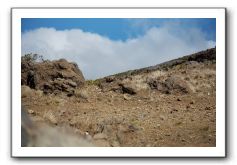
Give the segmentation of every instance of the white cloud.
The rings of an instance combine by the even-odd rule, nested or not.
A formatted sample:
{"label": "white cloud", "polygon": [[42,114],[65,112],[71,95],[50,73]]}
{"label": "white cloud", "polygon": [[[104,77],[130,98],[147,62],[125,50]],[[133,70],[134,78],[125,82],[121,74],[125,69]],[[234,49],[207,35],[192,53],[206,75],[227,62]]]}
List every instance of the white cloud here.
{"label": "white cloud", "polygon": [[131,69],[136,69],[153,65],[182,56],[215,46],[215,42],[206,40],[201,31],[197,29],[184,30],[176,26],[175,33],[171,31],[169,26],[165,26],[160,28],[151,28],[147,30],[144,36],[143,36],[125,41],[114,41],[94,33],[84,32],[80,29],[76,29],[59,31],[52,28],[41,28],[31,31],[26,32],[22,34],[22,55],[29,53],[36,53],[44,56],[45,59],[51,59],[49,60],[64,58],[70,61],[76,62],[82,71],[86,79],[94,79]]}

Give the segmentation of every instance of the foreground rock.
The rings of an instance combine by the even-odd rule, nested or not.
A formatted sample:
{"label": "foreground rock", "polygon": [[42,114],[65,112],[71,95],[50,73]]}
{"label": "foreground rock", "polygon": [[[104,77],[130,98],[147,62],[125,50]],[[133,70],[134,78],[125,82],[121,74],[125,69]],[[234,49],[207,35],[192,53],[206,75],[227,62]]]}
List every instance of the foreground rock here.
{"label": "foreground rock", "polygon": [[82,136],[76,135],[71,132],[67,130],[49,126],[50,125],[42,124],[36,124],[31,121],[26,112],[24,108],[23,107],[21,113],[22,111],[21,136],[21,143],[22,147],[91,147],[94,145],[91,143]]}

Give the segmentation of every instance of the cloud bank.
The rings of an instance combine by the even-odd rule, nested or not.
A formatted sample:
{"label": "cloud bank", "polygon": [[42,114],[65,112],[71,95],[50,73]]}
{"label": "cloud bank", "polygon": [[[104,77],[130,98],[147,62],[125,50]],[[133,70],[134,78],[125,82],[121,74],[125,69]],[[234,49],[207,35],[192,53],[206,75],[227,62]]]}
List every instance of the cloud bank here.
{"label": "cloud bank", "polygon": [[35,53],[43,55],[44,59],[52,60],[57,59],[64,58],[70,61],[76,62],[83,73],[86,79],[94,79],[132,69],[136,69],[153,65],[182,56],[202,50],[213,47],[215,46],[215,42],[211,40],[206,40],[203,32],[198,29],[193,28],[191,29],[183,29],[177,26],[175,27],[167,25],[162,27],[154,27],[147,29],[144,35],[136,38],[127,39],[126,41],[115,41],[95,33],[85,32],[79,29],[63,30],[56,30],[53,28],[41,28],[22,33],[22,55],[29,53]]}

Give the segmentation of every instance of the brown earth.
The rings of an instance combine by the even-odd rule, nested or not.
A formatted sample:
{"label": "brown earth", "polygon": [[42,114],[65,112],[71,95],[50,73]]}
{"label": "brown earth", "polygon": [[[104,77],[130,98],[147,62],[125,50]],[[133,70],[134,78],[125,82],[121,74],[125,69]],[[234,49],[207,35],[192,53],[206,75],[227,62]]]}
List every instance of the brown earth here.
{"label": "brown earth", "polygon": [[30,89],[28,86],[22,85],[22,103],[26,109],[33,123],[44,123],[51,127],[68,129],[79,136],[87,136],[90,142],[96,146],[100,146],[157,147],[161,146],[167,147],[180,146],[201,147],[212,147],[216,146],[216,77],[215,48],[208,50],[155,66],[126,72],[96,80],[92,80],[86,81],[84,85],[77,86],[72,94],[69,98],[67,92],[45,93],[40,89]]}

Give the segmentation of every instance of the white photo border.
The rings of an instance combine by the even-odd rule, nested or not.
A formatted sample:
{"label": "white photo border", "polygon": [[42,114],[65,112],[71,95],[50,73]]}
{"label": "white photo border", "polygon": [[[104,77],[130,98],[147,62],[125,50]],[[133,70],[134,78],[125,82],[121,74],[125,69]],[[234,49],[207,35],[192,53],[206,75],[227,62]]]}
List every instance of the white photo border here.
{"label": "white photo border", "polygon": [[[11,8],[11,15],[12,20],[11,25],[11,38],[12,36],[11,54],[12,62],[11,60],[12,71],[11,76],[12,90],[11,129],[11,136],[12,140],[11,147],[11,156],[14,157],[226,157],[226,98],[226,17],[226,8],[143,8],[121,8],[117,7],[105,8],[87,8]],[[216,18],[216,147],[21,147],[21,65],[21,18]]]}

